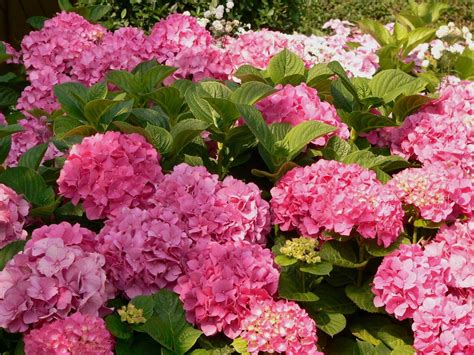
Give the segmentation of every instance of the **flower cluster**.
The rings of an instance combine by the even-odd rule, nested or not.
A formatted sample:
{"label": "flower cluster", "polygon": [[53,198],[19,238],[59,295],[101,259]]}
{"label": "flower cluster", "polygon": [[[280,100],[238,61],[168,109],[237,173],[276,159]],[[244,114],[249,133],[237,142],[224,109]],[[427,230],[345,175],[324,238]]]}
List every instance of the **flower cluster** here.
{"label": "flower cluster", "polygon": [[328,103],[320,100],[317,90],[307,86],[303,83],[297,86],[287,85],[283,87],[281,85],[277,86],[278,91],[257,103],[257,107],[262,113],[267,123],[289,123],[294,126],[300,123],[311,120],[318,121],[337,127],[336,131],[326,136],[318,138],[311,143],[321,146],[325,145],[329,137],[336,135],[343,139],[349,139],[349,131],[347,125],[341,122],[340,118],[337,114],[335,107]]}
{"label": "flower cluster", "polygon": [[0,184],[0,248],[1,248],[13,241],[18,240],[26,240],[27,232],[23,229],[29,210],[29,203],[26,201],[13,190],[7,186]]}
{"label": "flower cluster", "polygon": [[104,270],[105,258],[95,251],[95,234],[77,224],[73,226],[66,222],[60,224],[40,227],[33,232],[32,239],[28,241],[23,252],[18,254],[8,262],[4,270],[0,272],[1,287],[0,292],[0,326],[12,332],[23,332],[40,322],[50,321],[59,318],[64,318],[77,311],[96,316],[103,310],[105,302],[112,296],[112,290],[106,280],[106,275]]}
{"label": "flower cluster", "polygon": [[274,216],[272,221],[280,226],[283,231],[298,229],[301,234],[317,238],[322,229],[349,236],[353,228],[365,238],[372,239],[377,239],[377,243],[386,247],[396,240],[403,229],[403,212],[401,203],[390,186],[384,186],[378,181],[374,172],[365,169],[355,164],[346,165],[335,161],[320,160],[313,165],[294,169],[287,173],[276,185],[271,191],[272,197],[271,205]]}
{"label": "flower cluster", "polygon": [[76,313],[64,319],[54,321],[30,332],[24,337],[25,349],[25,353],[29,355],[42,355],[79,354],[112,355],[114,342],[112,337],[106,328],[105,323],[102,319],[92,316],[79,313]]}
{"label": "flower cluster", "polygon": [[[206,335],[212,335],[222,331],[231,338],[238,336],[241,330],[242,315],[251,299],[258,298],[258,293],[263,292],[266,297],[275,294],[278,285],[279,273],[273,264],[273,258],[270,251],[256,244],[252,244],[246,241],[229,241],[222,244],[215,242],[201,242],[187,254],[186,273],[178,279],[178,283],[174,290],[178,293],[186,311],[188,321],[198,325]],[[246,296],[246,302],[241,298]]]}
{"label": "flower cluster", "polygon": [[250,311],[242,321],[242,332],[241,337],[248,342],[248,350],[252,355],[256,355],[262,352],[272,353],[275,352],[291,355],[306,354],[317,355],[322,353],[317,351],[316,344],[317,340],[316,331],[316,324],[308,315],[305,310],[301,309],[295,302],[281,300],[276,302],[271,299],[256,300],[250,307]]}
{"label": "flower cluster", "polygon": [[436,162],[438,163],[428,164],[420,168],[415,168],[407,169],[395,175],[388,185],[394,186],[397,195],[404,204],[415,206],[423,218],[435,222],[440,222],[451,218],[455,218],[462,214],[467,215],[471,215],[474,210],[474,184],[471,178],[458,166],[446,163]]}
{"label": "flower cluster", "polygon": [[294,238],[290,240],[286,240],[285,245],[280,248],[281,253],[290,257],[303,261],[307,263],[316,263],[322,261],[318,254],[316,250],[318,243],[316,239],[309,238],[305,237],[300,237],[298,238]]}
{"label": "flower cluster", "polygon": [[474,222],[470,221],[464,223],[458,222],[450,227],[443,227],[433,241],[422,247],[418,245],[404,245],[384,259],[375,276],[372,290],[375,294],[374,305],[383,306],[398,319],[412,318],[415,341],[414,345],[417,350],[424,353],[470,353],[474,348],[474,341],[472,337],[474,330],[473,322],[474,288],[474,263],[471,258],[474,251],[474,242],[472,238],[474,231]]}
{"label": "flower cluster", "polygon": [[159,209],[144,210],[137,208],[132,209],[124,208],[114,217],[108,220],[98,236],[98,249],[104,256],[106,261],[105,268],[109,280],[118,290],[123,291],[130,298],[140,295],[146,295],[151,294],[163,288],[171,288],[175,285],[178,278],[183,273],[182,268],[183,260],[189,249],[191,241],[183,231],[175,224],[177,218],[173,217],[169,220],[165,220],[168,215],[163,215]]}
{"label": "flower cluster", "polygon": [[219,241],[236,240],[247,240],[253,243],[265,244],[267,235],[270,229],[270,221],[269,204],[261,198],[260,189],[253,183],[245,183],[230,176],[226,177],[222,182],[218,180],[218,176],[211,174],[203,167],[192,167],[184,163],[174,167],[171,173],[165,175],[158,188],[154,198],[157,205],[163,210],[162,215],[169,214],[174,215],[175,222],[192,240],[211,239]]}
{"label": "flower cluster", "polygon": [[82,202],[88,219],[99,219],[112,216],[124,207],[133,207],[146,206],[148,199],[156,192],[156,186],[162,177],[161,168],[159,164],[160,157],[152,145],[146,142],[143,136],[136,134],[124,134],[113,131],[85,138],[81,143],[72,147],[60,175],[58,182],[60,194],[71,199],[74,205]]}

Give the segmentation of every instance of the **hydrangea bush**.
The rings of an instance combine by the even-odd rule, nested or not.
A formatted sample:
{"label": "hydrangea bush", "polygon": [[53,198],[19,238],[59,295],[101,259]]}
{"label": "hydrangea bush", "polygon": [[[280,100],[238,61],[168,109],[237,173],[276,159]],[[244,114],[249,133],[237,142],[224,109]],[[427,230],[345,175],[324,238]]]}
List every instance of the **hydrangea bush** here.
{"label": "hydrangea bush", "polygon": [[19,95],[8,97],[1,90],[0,142],[0,351],[18,354],[233,354],[283,353],[288,354],[470,354],[474,352],[474,104],[474,87],[467,46],[451,71],[420,63],[420,47],[456,31],[450,25],[437,31],[432,25],[442,8],[426,6],[424,16],[400,18],[395,24],[384,25],[368,20],[356,25],[335,19],[324,25],[334,33],[324,36],[307,36],[264,30],[214,36],[193,17],[176,13],[156,23],[148,34],[130,26],[112,32],[73,13],[61,12],[24,38],[20,52],[2,44],[3,60],[24,67],[29,83]]}

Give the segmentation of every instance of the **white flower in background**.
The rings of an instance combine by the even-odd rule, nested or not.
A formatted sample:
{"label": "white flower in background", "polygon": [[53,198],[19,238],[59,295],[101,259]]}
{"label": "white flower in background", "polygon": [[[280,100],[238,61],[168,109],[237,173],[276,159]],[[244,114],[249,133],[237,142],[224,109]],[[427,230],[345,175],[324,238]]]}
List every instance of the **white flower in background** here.
{"label": "white flower in background", "polygon": [[448,49],[449,52],[453,53],[457,53],[461,54],[464,51],[465,47],[459,43],[454,43],[456,44],[451,45]]}
{"label": "white flower in background", "polygon": [[208,10],[204,12],[204,15],[203,13],[204,18],[209,19],[207,18],[211,17],[211,12]]}
{"label": "white flower in background", "polygon": [[230,10],[231,9],[234,7],[234,3],[232,1],[228,1],[226,4],[226,8]]}
{"label": "white flower in background", "polygon": [[189,11],[185,11],[184,10],[183,15],[187,16],[191,16],[191,13]]}
{"label": "white flower in background", "polygon": [[428,67],[430,63],[429,60],[426,59],[422,61],[421,66],[426,68],[427,67]]}
{"label": "white flower in background", "polygon": [[431,44],[431,55],[432,55],[434,59],[439,60],[441,57],[446,48],[445,47],[444,43],[440,40],[434,40]]}
{"label": "white flower in background", "polygon": [[221,31],[225,28],[224,27],[220,21],[216,20],[214,21],[213,21],[212,25],[216,31]]}
{"label": "white flower in background", "polygon": [[449,32],[449,27],[445,25],[441,26],[440,26],[436,32],[436,36],[439,38],[443,38],[447,36],[448,36]]}
{"label": "white flower in background", "polygon": [[224,12],[225,10],[223,5],[219,5],[216,9],[215,12],[216,10],[215,14],[215,18],[219,20],[223,18]]}

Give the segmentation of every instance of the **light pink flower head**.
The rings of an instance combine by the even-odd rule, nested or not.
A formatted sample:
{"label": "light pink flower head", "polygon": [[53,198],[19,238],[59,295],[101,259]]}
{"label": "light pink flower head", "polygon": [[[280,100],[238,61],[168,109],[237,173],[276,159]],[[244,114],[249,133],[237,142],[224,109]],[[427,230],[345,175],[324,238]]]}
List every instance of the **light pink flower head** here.
{"label": "light pink flower head", "polygon": [[269,204],[261,198],[259,187],[252,183],[248,184],[228,176],[223,182],[219,181],[217,175],[210,174],[205,167],[192,167],[184,163],[174,167],[171,173],[164,176],[163,180],[160,184],[154,198],[164,213],[170,213],[177,216],[177,223],[193,240],[210,239],[221,241],[232,240],[245,240],[262,244],[266,244],[266,236],[270,229],[270,219]]}
{"label": "light pink flower head", "polygon": [[248,350],[252,355],[256,355],[264,352],[269,353],[284,353],[290,355],[298,355],[302,354],[315,355],[324,354],[317,350],[316,344],[317,340],[316,327],[314,320],[310,318],[306,311],[302,309],[294,302],[284,300],[276,301],[272,299],[252,301],[249,312],[242,320],[242,330],[241,337],[248,342]]}
{"label": "light pink flower head", "polygon": [[295,168],[288,172],[271,190],[272,199],[273,223],[278,224],[283,231],[287,231],[296,229],[303,235],[313,237],[320,237],[320,231],[328,230],[348,236],[354,228],[363,238],[376,239],[378,244],[386,247],[395,241],[403,229],[403,212],[401,203],[390,186],[382,185],[377,179],[375,173],[354,164],[347,165],[336,161],[321,160],[310,166]]}
{"label": "light pink flower head", "polygon": [[30,332],[24,336],[25,349],[25,353],[29,355],[60,355],[64,354],[113,355],[113,350],[114,342],[113,338],[106,328],[105,323],[103,319],[88,315],[84,315],[80,313],[76,313],[64,319],[54,321]]}
{"label": "light pink flower head", "polygon": [[124,208],[117,216],[108,220],[98,236],[100,246],[97,248],[105,256],[106,262],[105,268],[108,278],[117,289],[124,292],[128,298],[132,298],[139,295],[151,294],[163,288],[173,289],[179,276],[183,274],[184,259],[192,242],[187,236],[176,224],[176,220],[171,215],[171,220],[165,220],[166,215],[160,213],[159,209],[142,210],[137,208],[132,209]]}
{"label": "light pink flower head", "polygon": [[308,87],[304,82],[297,86],[293,86],[289,84],[284,86],[278,85],[277,87],[278,91],[257,103],[257,107],[261,112],[267,123],[289,123],[294,126],[306,121],[317,121],[331,125],[337,128],[335,132],[319,138],[311,143],[320,146],[325,145],[329,137],[336,135],[343,139],[349,139],[349,131],[347,125],[342,122],[336,111],[335,107],[327,102],[320,100],[316,89]]}
{"label": "light pink flower head", "polygon": [[1,248],[13,241],[18,240],[26,240],[27,232],[23,229],[29,210],[29,203],[26,201],[13,190],[7,186],[0,184],[0,248]]}
{"label": "light pink flower head", "polygon": [[71,199],[74,205],[82,202],[88,219],[99,219],[112,216],[124,207],[145,207],[149,198],[155,193],[157,185],[163,176],[159,162],[160,156],[153,147],[147,142],[143,136],[136,134],[125,134],[110,131],[106,133],[85,138],[81,143],[73,146],[61,172],[58,182],[60,194]]}
{"label": "light pink flower head", "polygon": [[0,326],[11,332],[23,332],[41,322],[45,322],[60,318],[64,318],[77,311],[95,316],[105,310],[104,306],[107,300],[113,296],[112,290],[106,280],[106,275],[104,270],[105,258],[94,251],[96,243],[94,233],[81,227],[77,224],[73,226],[66,222],[56,225],[44,226],[34,231],[31,239],[27,243],[24,250],[7,263],[6,267],[0,274]]}
{"label": "light pink flower head", "polygon": [[273,263],[273,258],[270,250],[255,244],[251,244],[245,241],[230,241],[223,243],[201,241],[188,255],[186,274],[180,277],[174,291],[178,293],[186,311],[188,321],[198,325],[205,335],[212,335],[223,331],[228,337],[235,338],[240,332],[240,316],[249,302],[242,302],[241,297],[245,294],[256,292],[263,292],[268,295],[273,295],[277,291],[279,274]]}

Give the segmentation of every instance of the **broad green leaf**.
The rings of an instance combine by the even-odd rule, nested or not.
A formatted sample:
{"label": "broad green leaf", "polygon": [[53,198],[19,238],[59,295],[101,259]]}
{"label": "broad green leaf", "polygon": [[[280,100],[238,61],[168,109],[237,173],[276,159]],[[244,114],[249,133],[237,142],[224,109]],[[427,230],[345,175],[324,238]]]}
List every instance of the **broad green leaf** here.
{"label": "broad green leaf", "polygon": [[372,292],[370,283],[366,281],[362,286],[358,287],[355,285],[346,285],[345,292],[348,298],[352,300],[359,308],[370,313],[378,313],[383,312],[383,309],[374,306],[373,300],[375,296]]}
{"label": "broad green leaf", "polygon": [[61,10],[66,11],[71,11],[73,8],[73,6],[69,0],[58,0],[58,4]]}
{"label": "broad green leaf", "polygon": [[26,21],[33,29],[38,30],[42,29],[44,25],[45,20],[49,19],[48,18],[43,16],[31,16],[33,17],[29,17]]}
{"label": "broad green leaf", "polygon": [[134,100],[132,98],[131,100],[119,101],[115,101],[109,107],[102,115],[99,123],[106,129],[110,123],[114,121],[119,121],[126,120],[131,113],[133,109]]}
{"label": "broad green leaf", "polygon": [[445,223],[441,222],[438,222],[438,223],[423,219],[416,219],[413,224],[414,226],[419,228],[434,229],[438,229]]}
{"label": "broad green leaf", "polygon": [[391,351],[390,355],[414,355],[416,352],[414,348],[410,345],[400,345],[402,346],[398,346]]}
{"label": "broad green leaf", "polygon": [[378,257],[386,256],[395,250],[406,240],[407,240],[406,235],[406,234],[402,233],[397,239],[396,241],[392,243],[389,247],[386,247],[378,245],[376,240],[367,240],[365,244],[366,249],[369,254]]}
{"label": "broad green leaf", "polygon": [[369,19],[365,19],[358,22],[359,28],[363,31],[369,34],[382,46],[384,46],[393,43],[393,39],[390,33],[383,24],[377,21]]}
{"label": "broad green leaf", "polygon": [[149,93],[155,90],[157,86],[161,84],[163,80],[174,73],[178,69],[173,67],[162,65],[157,65],[152,68],[146,71],[139,74],[142,88],[142,93]]}
{"label": "broad green leaf", "polygon": [[322,151],[324,158],[330,160],[335,160],[340,161],[350,154],[352,149],[350,144],[344,140],[337,136],[332,136],[328,141],[326,145]]}
{"label": "broad green leaf", "polygon": [[125,323],[122,322],[120,317],[117,313],[113,313],[105,318],[106,327],[110,332],[113,336],[119,339],[128,339],[132,337],[133,332],[130,326]]}
{"label": "broad green leaf", "polygon": [[227,99],[231,96],[232,92],[228,87],[221,83],[217,81],[209,80],[211,81],[204,81],[200,83],[200,86],[207,92],[210,97],[214,98]]}
{"label": "broad green leaf", "polygon": [[317,85],[319,83],[333,76],[334,74],[332,70],[328,68],[327,64],[319,63],[321,64],[315,64],[308,72],[306,82],[308,86],[313,87]]}
{"label": "broad green leaf", "polygon": [[236,106],[242,117],[250,130],[254,135],[265,150],[270,153],[273,151],[276,142],[260,111],[253,107],[249,105],[241,104],[237,104]]}
{"label": "broad green leaf", "polygon": [[311,274],[320,276],[323,275],[328,275],[332,270],[332,264],[327,262],[320,262],[318,263],[313,264],[309,264],[306,266],[300,267],[300,271]]}
{"label": "broad green leaf", "polygon": [[65,139],[70,137],[79,136],[87,136],[95,134],[97,131],[95,128],[89,125],[82,125],[72,129],[61,136],[60,138]]}
{"label": "broad green leaf", "polygon": [[339,78],[341,82],[354,98],[357,102],[359,99],[358,94],[356,89],[351,81],[347,75],[346,71],[344,69],[340,63],[336,61],[333,61],[328,64],[327,63],[328,68],[336,74]]}
{"label": "broad green leaf", "polygon": [[341,80],[342,79],[332,80],[330,90],[331,90],[331,94],[334,100],[334,104],[336,108],[341,109],[347,112],[351,112],[357,108],[358,104],[355,99],[354,95],[345,87]]}
{"label": "broad green leaf", "polygon": [[153,295],[155,303],[155,314],[144,324],[137,328],[139,331],[145,332],[163,346],[174,353],[179,355],[184,354],[193,347],[202,332],[192,327],[186,322],[183,308],[178,296],[170,291],[164,289]]}
{"label": "broad green leaf", "polygon": [[41,163],[46,152],[48,148],[48,144],[40,144],[30,149],[22,155],[19,161],[18,166],[30,168],[34,170],[37,170]]}
{"label": "broad green leaf", "polygon": [[67,82],[68,83],[58,84],[54,86],[54,93],[64,112],[65,112],[71,117],[80,120],[84,120],[84,107],[86,100],[88,91],[83,85],[79,83]]}
{"label": "broad green leaf", "polygon": [[115,102],[111,100],[101,99],[97,99],[89,102],[84,106],[84,115],[89,123],[94,127],[98,127],[99,121],[100,123],[101,118],[109,109]]}
{"label": "broad green leaf", "polygon": [[209,124],[201,120],[197,119],[186,119],[178,122],[171,130],[171,135],[173,139],[171,148],[169,150],[172,155],[176,156],[187,144],[191,143],[193,139],[200,135],[200,133],[210,126]]}
{"label": "broad green leaf", "polygon": [[241,80],[242,83],[250,82],[251,81],[255,81],[266,82],[262,74],[261,70],[251,66],[252,65],[244,65],[240,67],[239,67],[235,73],[233,75]]}
{"label": "broad green leaf", "polygon": [[350,243],[348,242],[339,242],[334,240],[330,240],[325,242],[322,246],[320,251],[320,255],[322,259],[330,262],[334,265],[349,268],[358,268],[365,265],[368,261],[359,262],[355,253]]}
{"label": "broad green leaf", "polygon": [[251,353],[248,353],[248,344],[246,340],[240,337],[238,337],[234,339],[231,345],[235,350],[237,353],[246,355]]}
{"label": "broad green leaf", "polygon": [[86,97],[86,101],[89,101],[101,99],[105,99],[107,95],[108,91],[107,85],[106,82],[99,82],[88,89]]}
{"label": "broad green leaf", "polygon": [[341,162],[345,163],[346,164],[357,164],[363,167],[368,169],[372,168],[376,165],[375,160],[375,156],[372,152],[368,151],[353,151],[342,159]]}
{"label": "broad green leaf", "polygon": [[402,347],[413,343],[411,331],[409,331],[405,328],[399,324],[392,323],[394,324],[385,325],[377,330],[377,337],[382,340],[382,342],[392,349],[397,349],[395,348]]}
{"label": "broad green leaf", "polygon": [[289,266],[294,264],[298,262],[298,260],[285,255],[277,255],[274,260],[277,265],[284,266]]}
{"label": "broad green leaf", "polygon": [[463,53],[459,56],[454,65],[454,68],[460,78],[464,80],[474,80],[474,51],[466,48]]}
{"label": "broad green leaf", "polygon": [[83,122],[80,121],[71,117],[63,116],[65,117],[59,117],[54,120],[53,129],[55,135],[58,139],[62,139],[65,134],[75,128],[83,125]]}
{"label": "broad green leaf", "polygon": [[12,141],[10,136],[5,137],[1,138],[0,139],[0,165],[2,165],[8,156],[11,148]]}
{"label": "broad green leaf", "polygon": [[358,132],[368,132],[377,128],[397,126],[397,123],[391,119],[387,117],[373,114],[368,112],[355,111],[351,113],[351,114],[344,118],[344,122],[354,129]]}
{"label": "broad green leaf", "polygon": [[195,118],[206,122],[216,124],[216,113],[211,106],[203,97],[209,96],[208,94],[203,88],[198,85],[193,85],[187,89],[185,96],[185,100],[189,107]]}
{"label": "broad green leaf", "polygon": [[136,306],[136,308],[144,310],[143,311],[143,318],[148,319],[153,315],[154,311],[155,301],[153,297],[154,296],[136,296],[129,302]]}
{"label": "broad green leaf", "polygon": [[297,55],[286,49],[272,57],[268,65],[268,69],[267,70],[270,77],[275,84],[289,84],[287,83],[297,84],[303,80],[304,80],[305,69],[303,60],[297,56]]}
{"label": "broad green leaf", "polygon": [[135,85],[132,83],[136,80],[133,74],[123,70],[115,70],[107,73],[106,78],[108,82],[113,84],[119,88],[129,93],[135,93],[136,89]]}
{"label": "broad green leaf", "polygon": [[326,283],[321,283],[312,287],[312,292],[318,297],[317,301],[308,306],[312,311],[317,312],[321,311],[337,313],[348,314],[352,314],[357,311],[357,307],[350,299],[345,296],[343,289],[334,287]]}
{"label": "broad green leaf", "polygon": [[392,111],[398,122],[402,122],[406,117],[412,114],[425,105],[434,100],[428,96],[420,95],[410,95],[408,96],[404,96],[396,101]]}
{"label": "broad green leaf", "polygon": [[321,311],[313,314],[313,317],[320,330],[332,337],[337,334],[344,330],[347,324],[345,316],[343,314],[337,313],[325,312]]}
{"label": "broad green leaf", "polygon": [[254,82],[248,82],[243,84],[231,94],[230,99],[233,103],[240,104],[252,105],[266,97],[272,94],[276,91],[273,87],[265,83],[258,82],[252,81]]}
{"label": "broad green leaf", "polygon": [[0,138],[3,138],[11,135],[15,133],[23,131],[25,129],[19,124],[11,124],[13,125],[1,126],[0,127]]}
{"label": "broad green leaf", "polygon": [[169,119],[164,111],[160,107],[152,108],[133,108],[131,114],[141,120],[143,120],[152,125],[161,127],[169,130],[170,126],[169,123]]}
{"label": "broad green leaf", "polygon": [[401,95],[413,95],[419,93],[426,87],[427,83],[424,79],[413,77],[402,71],[397,69],[387,69],[389,70],[384,70],[375,75],[369,84],[373,94],[378,97],[380,97],[387,103],[394,100]]}
{"label": "broad green leaf", "polygon": [[152,144],[161,154],[167,154],[170,150],[173,142],[173,138],[171,134],[165,129],[161,127],[148,124],[145,129],[148,134]]}
{"label": "broad green leaf", "polygon": [[221,98],[206,97],[204,98],[219,115],[224,125],[224,130],[235,122],[240,116],[240,114],[236,107],[234,103],[227,99]]}
{"label": "broad green leaf", "polygon": [[0,175],[0,182],[10,187],[18,193],[23,195],[28,201],[37,206],[45,206],[54,202],[55,196],[53,190],[50,186],[47,186],[44,180],[37,172],[32,169],[24,167],[17,167],[13,168],[10,168],[4,171]]}
{"label": "broad green leaf", "polygon": [[186,92],[189,87],[194,86],[194,84],[191,80],[183,79],[179,79],[175,81],[174,81],[172,85],[171,86],[179,90],[180,94],[180,95],[184,97]]}
{"label": "broad green leaf", "polygon": [[17,240],[10,243],[3,247],[0,251],[0,271],[2,271],[9,260],[10,260],[17,254],[21,251],[22,251],[26,242],[22,240]]}
{"label": "broad green leaf", "polygon": [[403,55],[407,55],[416,47],[420,44],[430,42],[435,36],[436,29],[432,28],[423,27],[417,28],[409,32],[406,37],[406,41],[403,46]]}
{"label": "broad green leaf", "polygon": [[270,131],[277,141],[280,141],[284,139],[284,138],[293,127],[290,123],[280,122],[282,123],[274,123],[269,125]]}
{"label": "broad green leaf", "polygon": [[181,97],[179,90],[173,87],[163,87],[149,94],[148,97],[164,110],[169,117],[176,118],[179,114],[185,102],[183,97]]}
{"label": "broad green leaf", "polygon": [[289,273],[285,272],[280,273],[278,293],[281,298],[302,302],[313,302],[318,300],[318,297],[312,292],[304,291],[299,283],[299,281],[294,279]]}
{"label": "broad green leaf", "polygon": [[290,160],[297,156],[304,147],[308,144],[315,139],[323,136],[336,130],[336,127],[316,121],[306,121],[295,126],[289,131],[281,142],[284,147],[288,149],[288,160]]}

